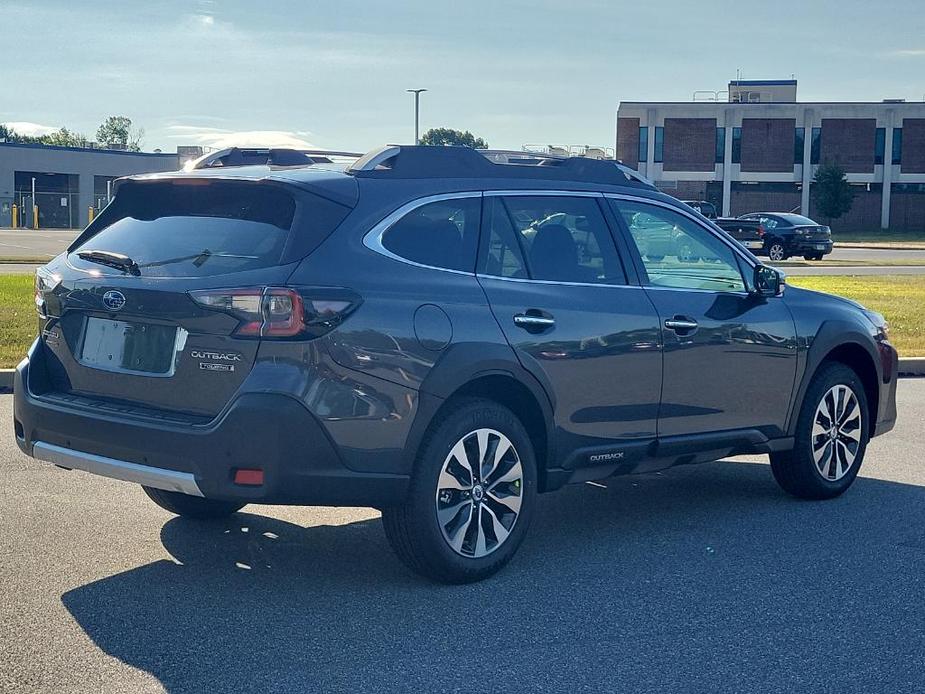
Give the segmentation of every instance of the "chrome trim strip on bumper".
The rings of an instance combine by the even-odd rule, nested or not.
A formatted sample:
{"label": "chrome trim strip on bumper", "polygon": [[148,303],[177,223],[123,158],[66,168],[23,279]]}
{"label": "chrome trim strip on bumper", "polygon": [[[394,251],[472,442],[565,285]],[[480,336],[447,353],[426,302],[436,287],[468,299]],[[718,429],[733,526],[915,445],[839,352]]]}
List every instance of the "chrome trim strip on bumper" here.
{"label": "chrome trim strip on bumper", "polygon": [[200,490],[193,474],[137,464],[66,448],[39,441],[33,445],[32,454],[34,458],[66,468],[79,470],[106,477],[140,484],[151,487],[200,497],[204,496]]}

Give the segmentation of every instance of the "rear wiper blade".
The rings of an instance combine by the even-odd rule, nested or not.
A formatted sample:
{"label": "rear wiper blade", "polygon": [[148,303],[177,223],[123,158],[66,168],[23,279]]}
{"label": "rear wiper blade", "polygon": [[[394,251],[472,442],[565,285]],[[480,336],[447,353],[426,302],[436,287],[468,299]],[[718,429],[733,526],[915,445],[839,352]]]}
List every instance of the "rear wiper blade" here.
{"label": "rear wiper blade", "polygon": [[102,250],[87,250],[77,252],[78,257],[84,260],[122,270],[136,276],[140,275],[140,271],[136,262],[128,256],[123,254]]}

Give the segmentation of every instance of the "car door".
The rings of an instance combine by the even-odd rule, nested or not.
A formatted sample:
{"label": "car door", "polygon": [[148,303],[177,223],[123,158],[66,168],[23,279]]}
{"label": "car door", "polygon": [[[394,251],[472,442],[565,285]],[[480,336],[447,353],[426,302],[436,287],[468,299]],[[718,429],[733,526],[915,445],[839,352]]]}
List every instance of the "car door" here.
{"label": "car door", "polygon": [[751,293],[743,270],[751,272],[752,267],[745,255],[694,217],[667,204],[622,197],[608,199],[634,250],[645,246],[651,225],[638,226],[633,223],[643,213],[673,227],[673,249],[657,261],[636,251],[634,255],[648,295],[659,313],[664,349],[663,387],[658,425],[659,437],[686,435],[742,429],[760,429],[766,436],[782,435],[794,385],[797,361],[795,326],[787,305],[777,297],[763,298]]}
{"label": "car door", "polygon": [[[547,388],[554,403],[558,443],[562,452],[623,442],[637,442],[635,449],[641,456],[642,443],[655,439],[661,376],[660,332],[657,313],[639,285],[631,285],[602,210],[603,198],[594,194],[505,194],[485,193],[478,276],[497,321],[522,364]],[[629,448],[616,447],[619,460],[630,461]],[[589,453],[582,464],[595,464]]]}

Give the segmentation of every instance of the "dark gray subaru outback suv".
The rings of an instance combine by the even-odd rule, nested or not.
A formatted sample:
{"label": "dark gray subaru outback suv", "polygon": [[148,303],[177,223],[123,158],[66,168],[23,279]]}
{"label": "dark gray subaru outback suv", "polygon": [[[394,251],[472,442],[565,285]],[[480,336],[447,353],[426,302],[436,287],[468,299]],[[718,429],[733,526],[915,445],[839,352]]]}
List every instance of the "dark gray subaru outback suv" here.
{"label": "dark gray subaru outback suv", "polygon": [[[187,172],[122,179],[114,200],[65,252],[37,272],[35,297],[41,332],[16,372],[14,427],[20,449],[42,461],[141,484],[155,504],[194,519],[224,516],[252,503],[380,507],[389,542],[411,569],[442,582],[467,582],[489,576],[509,560],[527,532],[538,494],[577,482],[748,453],[769,453],[774,477],[791,495],[822,500],[845,492],[858,473],[868,440],[894,426],[897,361],[883,318],[850,301],[784,286],[783,278],[693,211],[611,161],[542,158],[438,147],[389,147],[367,154],[344,170],[305,155],[270,153],[256,166],[238,150]],[[647,237],[670,225],[677,250],[646,256]]]}

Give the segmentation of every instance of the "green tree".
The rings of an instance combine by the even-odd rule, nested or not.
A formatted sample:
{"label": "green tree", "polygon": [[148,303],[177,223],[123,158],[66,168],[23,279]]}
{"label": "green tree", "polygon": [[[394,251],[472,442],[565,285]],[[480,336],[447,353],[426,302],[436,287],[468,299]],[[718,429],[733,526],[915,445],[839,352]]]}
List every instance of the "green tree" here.
{"label": "green tree", "polygon": [[132,151],[139,151],[144,132],[141,128],[135,129],[131,119],[125,116],[109,116],[99,127],[96,134],[97,142],[106,146],[123,148]]}
{"label": "green tree", "polygon": [[69,131],[67,128],[64,127],[52,133],[40,137],[39,141],[43,144],[55,146],[72,147],[88,147],[90,144],[89,140],[83,134]]}
{"label": "green tree", "polygon": [[853,203],[853,193],[842,168],[836,163],[824,162],[817,170],[813,178],[811,193],[816,209],[825,217],[830,224],[832,219],[838,219],[849,212]]}
{"label": "green tree", "polygon": [[488,149],[488,143],[480,137],[476,137],[469,131],[463,131],[446,128],[432,128],[425,132],[420,139],[420,144],[424,145],[445,146],[464,146],[477,149]]}

